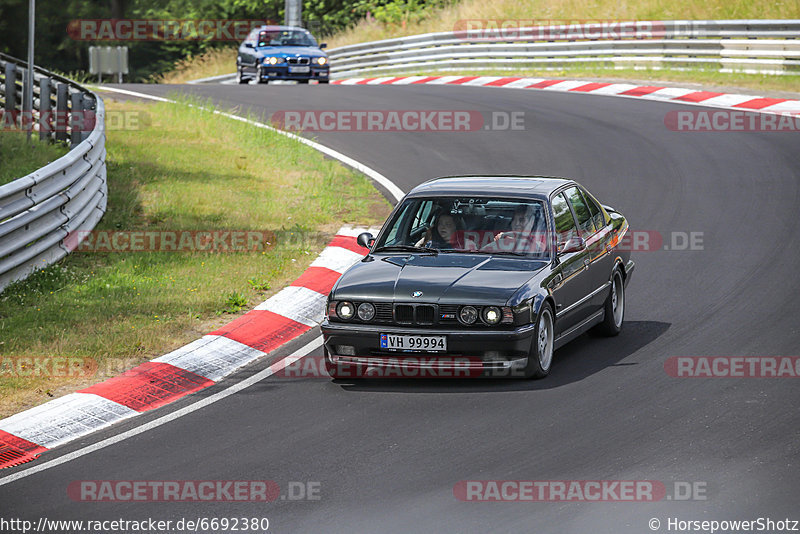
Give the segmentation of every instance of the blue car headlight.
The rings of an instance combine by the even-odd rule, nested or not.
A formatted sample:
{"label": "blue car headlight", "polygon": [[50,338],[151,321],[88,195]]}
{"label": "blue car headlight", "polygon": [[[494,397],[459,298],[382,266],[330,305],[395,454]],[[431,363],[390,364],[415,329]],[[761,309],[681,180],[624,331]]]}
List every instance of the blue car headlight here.
{"label": "blue car headlight", "polygon": [[266,57],[263,59],[263,63],[271,65],[275,65],[279,63],[283,63],[284,59],[279,57],[271,56],[270,57]]}
{"label": "blue car headlight", "polygon": [[327,59],[326,57],[317,57],[319,58],[315,58],[315,62],[320,65],[326,65],[328,60]]}

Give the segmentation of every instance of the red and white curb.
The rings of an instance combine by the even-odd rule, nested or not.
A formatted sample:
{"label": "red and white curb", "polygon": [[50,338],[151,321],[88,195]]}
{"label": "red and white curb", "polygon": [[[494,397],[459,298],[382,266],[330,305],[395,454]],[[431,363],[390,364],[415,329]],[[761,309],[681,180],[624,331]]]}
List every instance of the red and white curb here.
{"label": "red and white curb", "polygon": [[[243,366],[258,359],[311,329],[322,321],[327,296],[334,284],[345,270],[363,258],[367,251],[356,243],[356,236],[365,230],[377,235],[379,228],[345,227],[339,230],[331,242],[297,280],[243,316],[199,339],[174,351],[140,365],[118,376],[28,410],[0,420],[0,468],[10,467],[33,460],[43,452],[126,419],[157,408],[214,384]],[[288,363],[282,360],[271,365],[278,371]]]}
{"label": "red and white curb", "polygon": [[690,105],[698,105],[730,109],[775,113],[800,114],[800,100],[714,92],[694,89],[662,86],[658,85],[644,86],[625,83],[608,83],[573,80],[515,77],[479,76],[410,76],[390,77],[356,78],[333,80],[330,84],[345,85],[413,85],[420,84],[495,87],[592,94],[672,102]]}

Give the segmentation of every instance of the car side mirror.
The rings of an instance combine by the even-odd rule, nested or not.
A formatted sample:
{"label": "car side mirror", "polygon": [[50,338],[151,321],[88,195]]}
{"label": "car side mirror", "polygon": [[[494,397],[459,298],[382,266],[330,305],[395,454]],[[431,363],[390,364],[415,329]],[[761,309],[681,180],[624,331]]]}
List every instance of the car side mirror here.
{"label": "car side mirror", "polygon": [[558,254],[564,254],[576,252],[583,250],[585,247],[585,243],[582,237],[577,236],[573,237],[566,242],[563,248]]}
{"label": "car side mirror", "polygon": [[321,49],[327,48],[327,43],[321,43],[319,46],[320,50]]}
{"label": "car side mirror", "polygon": [[357,244],[367,249],[371,249],[372,245],[374,244],[375,240],[371,233],[365,232],[358,235],[357,240]]}
{"label": "car side mirror", "polygon": [[251,42],[245,42],[244,45],[245,47],[250,48],[255,48],[254,44]]}

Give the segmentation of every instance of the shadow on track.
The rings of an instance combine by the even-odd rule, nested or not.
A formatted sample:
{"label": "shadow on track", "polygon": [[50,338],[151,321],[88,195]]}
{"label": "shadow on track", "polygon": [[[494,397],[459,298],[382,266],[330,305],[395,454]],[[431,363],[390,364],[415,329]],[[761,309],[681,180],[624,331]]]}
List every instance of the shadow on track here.
{"label": "shadow on track", "polygon": [[552,370],[549,376],[540,380],[511,379],[505,378],[452,379],[413,378],[371,379],[352,380],[338,379],[331,382],[346,391],[371,392],[442,393],[529,391],[552,389],[582,380],[608,367],[638,365],[635,361],[620,363],[624,359],[634,354],[654,341],[666,332],[671,325],[663,322],[649,321],[627,321],[620,336],[610,338],[596,337],[584,334],[555,352]]}

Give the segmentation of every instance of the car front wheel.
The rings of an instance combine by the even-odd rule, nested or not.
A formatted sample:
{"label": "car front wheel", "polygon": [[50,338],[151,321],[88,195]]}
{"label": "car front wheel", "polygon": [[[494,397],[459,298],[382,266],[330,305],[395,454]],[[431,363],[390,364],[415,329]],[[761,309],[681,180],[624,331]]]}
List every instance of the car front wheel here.
{"label": "car front wheel", "polygon": [[524,372],[525,378],[543,378],[549,374],[553,358],[554,344],[554,323],[552,310],[549,304],[543,304],[537,319],[535,335]]}
{"label": "car front wheel", "polygon": [[242,66],[237,66],[237,71],[236,80],[238,84],[247,84],[249,80],[248,79],[244,77],[243,68]]}
{"label": "car front wheel", "polygon": [[257,83],[262,84],[266,84],[270,81],[269,80],[268,78],[264,78],[263,75],[262,67],[260,65],[257,70]]}

